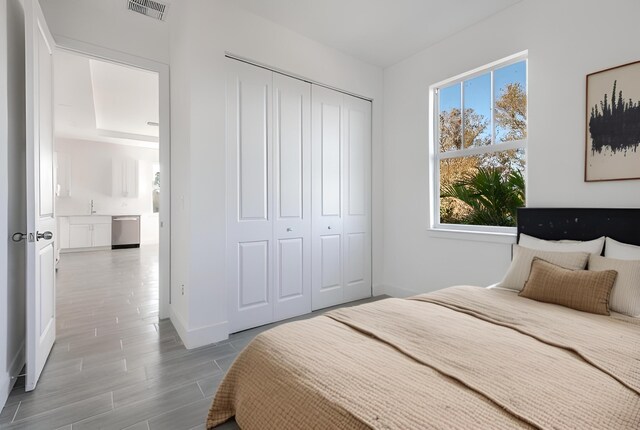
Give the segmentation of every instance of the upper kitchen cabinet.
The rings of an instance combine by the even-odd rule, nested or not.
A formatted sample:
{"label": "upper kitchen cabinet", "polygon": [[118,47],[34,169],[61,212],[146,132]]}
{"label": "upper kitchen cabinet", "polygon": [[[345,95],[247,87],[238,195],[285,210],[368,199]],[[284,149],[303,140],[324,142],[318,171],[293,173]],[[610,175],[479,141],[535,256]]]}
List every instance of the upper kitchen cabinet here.
{"label": "upper kitchen cabinet", "polygon": [[112,161],[112,197],[138,198],[138,186],[139,164],[138,160],[132,159],[120,159],[114,158]]}

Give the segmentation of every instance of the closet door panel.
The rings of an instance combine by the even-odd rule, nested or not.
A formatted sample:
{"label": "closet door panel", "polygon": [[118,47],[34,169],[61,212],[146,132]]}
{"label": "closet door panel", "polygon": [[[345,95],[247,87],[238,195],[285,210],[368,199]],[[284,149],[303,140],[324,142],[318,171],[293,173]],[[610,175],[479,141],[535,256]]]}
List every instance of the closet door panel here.
{"label": "closet door panel", "polygon": [[320,239],[321,278],[320,281],[320,290],[323,291],[338,289],[342,289],[342,256],[341,235],[323,235]]}
{"label": "closet door panel", "polygon": [[273,82],[274,176],[274,241],[277,247],[274,278],[276,293],[274,314],[276,321],[311,312],[311,112],[311,84],[276,73],[273,73]]}
{"label": "closet door panel", "polygon": [[269,217],[267,211],[268,199],[268,188],[269,136],[270,128],[267,123],[269,118],[268,109],[270,85],[266,82],[254,82],[249,79],[239,79],[237,85],[237,109],[239,118],[238,125],[237,147],[238,151],[238,192],[240,197],[239,218],[243,220],[260,219],[265,220]]}
{"label": "closet door panel", "polygon": [[345,288],[344,293],[344,301],[350,301],[365,298],[371,296],[371,218],[370,214],[371,202],[371,103],[355,97],[343,95],[343,126],[342,130],[344,143],[343,151],[345,160],[343,173],[344,177],[344,185],[345,210],[343,227],[345,236],[344,245]]}
{"label": "closet door panel", "polygon": [[268,304],[269,298],[269,241],[258,241],[256,242],[242,242],[238,244],[238,258],[239,262],[238,266],[239,306],[240,310]]}
{"label": "closet door panel", "polygon": [[342,200],[343,192],[342,180],[343,162],[343,136],[341,131],[342,115],[342,93],[313,85],[312,90],[312,207],[313,214],[312,223],[313,238],[312,251],[313,266],[312,273],[312,306],[314,310],[338,304],[343,302],[343,270],[343,204]]}
{"label": "closet door panel", "polygon": [[277,268],[278,272],[277,299],[280,301],[286,301],[298,299],[305,294],[304,283],[304,261],[305,253],[303,252],[304,242],[304,238],[296,238],[292,239],[278,240],[278,261]]}
{"label": "closet door panel", "polygon": [[348,290],[352,285],[364,282],[366,277],[367,258],[366,241],[366,233],[351,233],[346,236],[346,250],[345,254],[347,263],[345,266],[346,270],[345,278],[347,285]]}
{"label": "closet door panel", "polygon": [[227,60],[228,71],[227,82],[227,245],[227,276],[229,292],[229,331],[234,332],[268,323],[273,320],[273,233],[271,179],[272,143],[271,110],[272,72],[232,60]]}
{"label": "closet door panel", "polygon": [[320,172],[321,176],[322,216],[340,216],[341,194],[341,150],[340,127],[340,105],[324,104],[324,102],[321,106],[320,140],[321,168]]}

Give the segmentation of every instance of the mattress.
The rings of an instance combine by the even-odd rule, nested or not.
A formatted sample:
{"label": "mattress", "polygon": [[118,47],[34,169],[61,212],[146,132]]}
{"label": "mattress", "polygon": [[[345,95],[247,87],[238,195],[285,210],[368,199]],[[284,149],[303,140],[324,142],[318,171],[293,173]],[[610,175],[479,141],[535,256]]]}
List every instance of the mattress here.
{"label": "mattress", "polygon": [[237,358],[218,389],[207,420],[210,429],[234,417],[241,429],[380,429],[475,428],[640,429],[640,320],[628,317],[595,315],[519,297],[509,291],[467,286],[458,286],[407,299],[387,299],[364,305],[336,310],[312,319],[285,324],[258,335]]}

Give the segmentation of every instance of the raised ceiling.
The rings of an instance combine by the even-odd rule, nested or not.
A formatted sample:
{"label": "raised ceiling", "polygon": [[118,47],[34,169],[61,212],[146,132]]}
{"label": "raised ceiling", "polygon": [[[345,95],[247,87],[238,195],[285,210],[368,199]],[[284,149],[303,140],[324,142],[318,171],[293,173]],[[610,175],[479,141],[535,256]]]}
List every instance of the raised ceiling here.
{"label": "raised ceiling", "polygon": [[235,0],[240,7],[317,41],[374,65],[385,67],[392,65],[520,1],[514,0],[320,0]]}
{"label": "raised ceiling", "polygon": [[99,141],[111,143],[153,148],[158,148],[158,126],[148,126],[148,122],[157,123],[159,116],[159,94],[158,77],[156,73],[93,59],[63,51],[57,51],[54,57],[55,131],[57,137]]}

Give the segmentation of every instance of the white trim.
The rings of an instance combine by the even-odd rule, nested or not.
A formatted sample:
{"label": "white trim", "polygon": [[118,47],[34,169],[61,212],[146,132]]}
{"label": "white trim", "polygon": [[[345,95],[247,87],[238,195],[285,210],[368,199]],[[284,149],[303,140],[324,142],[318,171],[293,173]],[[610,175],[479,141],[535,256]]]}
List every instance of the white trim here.
{"label": "white trim", "polygon": [[192,349],[212,344],[228,339],[229,335],[229,327],[227,321],[208,326],[200,327],[191,330],[187,329],[187,326],[178,313],[171,306],[170,311],[170,319],[177,332],[187,349]]}
{"label": "white trim", "polygon": [[159,319],[165,319],[169,317],[171,286],[170,260],[171,256],[170,230],[171,198],[170,192],[171,186],[171,159],[170,108],[169,65],[148,59],[113,50],[55,34],[56,48],[118,64],[147,70],[158,73],[159,79],[159,106],[160,110],[159,125],[159,157],[162,175],[161,199],[159,229],[160,240],[159,253]]}
{"label": "white trim", "polygon": [[512,244],[516,243],[516,237],[517,235],[515,227],[511,228],[502,228],[507,229],[513,229],[513,231],[493,231],[483,230],[482,228],[491,226],[454,226],[454,228],[450,228],[451,224],[445,224],[438,227],[432,227],[427,229],[429,237],[458,240],[481,242]]}
{"label": "white trim", "polygon": [[525,148],[526,150],[527,140],[523,140],[519,140],[506,142],[502,142],[489,145],[474,147],[470,147],[458,150],[443,152],[439,152],[436,156],[440,160],[455,158],[493,153],[516,149]]}
{"label": "white trim", "polygon": [[[9,238],[13,232],[8,231],[8,107],[8,38],[7,5],[6,0],[0,0],[0,197],[0,234],[4,238],[0,243],[0,342],[0,365],[5,366],[9,338],[8,327],[7,299],[8,291],[8,251],[9,241],[5,238]],[[0,376],[0,410],[4,405],[12,386],[10,376],[11,372],[5,373],[3,368],[3,372]]]}
{"label": "white trim", "polygon": [[7,367],[7,372],[0,375],[0,410],[4,407],[7,399],[17,380],[17,376],[25,364],[25,344],[23,341],[20,347],[10,363]]}
{"label": "white trim", "polygon": [[316,81],[309,78],[286,71],[260,62],[225,51],[225,57],[265,69],[299,80],[318,86],[333,90],[338,92],[364,100],[370,102],[374,101],[372,98],[361,95]]}
{"label": "white trim", "polygon": [[491,69],[495,69],[507,66],[527,59],[528,55],[528,49],[517,53],[476,68],[470,71],[462,73],[450,78],[438,82],[429,86],[429,90],[433,90],[437,88],[445,87],[457,81],[468,80],[481,75],[487,72]]}

